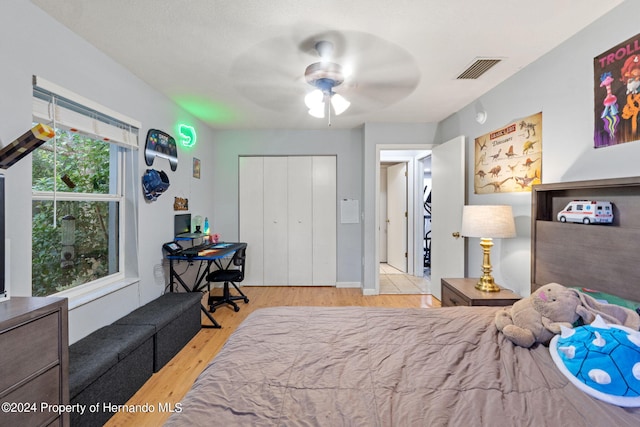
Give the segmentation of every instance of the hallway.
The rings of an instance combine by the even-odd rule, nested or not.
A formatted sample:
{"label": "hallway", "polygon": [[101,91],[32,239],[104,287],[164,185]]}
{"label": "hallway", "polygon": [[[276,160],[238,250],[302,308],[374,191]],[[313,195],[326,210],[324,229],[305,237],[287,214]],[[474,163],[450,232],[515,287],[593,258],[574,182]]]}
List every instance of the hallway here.
{"label": "hallway", "polygon": [[428,294],[431,284],[429,276],[417,277],[404,273],[385,263],[380,263],[380,294]]}

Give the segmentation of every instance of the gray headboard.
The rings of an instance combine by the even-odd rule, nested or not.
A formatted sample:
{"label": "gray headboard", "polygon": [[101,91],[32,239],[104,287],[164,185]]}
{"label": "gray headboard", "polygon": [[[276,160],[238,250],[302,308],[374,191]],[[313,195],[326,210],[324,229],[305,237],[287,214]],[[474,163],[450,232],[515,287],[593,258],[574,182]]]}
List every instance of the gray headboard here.
{"label": "gray headboard", "polygon": [[[587,287],[636,301],[640,301],[640,177],[633,177],[534,185],[532,189],[532,245],[531,292],[548,282],[557,282],[567,286]],[[613,202],[614,223],[606,225],[571,223],[560,223],[556,215],[572,200],[601,200]]]}

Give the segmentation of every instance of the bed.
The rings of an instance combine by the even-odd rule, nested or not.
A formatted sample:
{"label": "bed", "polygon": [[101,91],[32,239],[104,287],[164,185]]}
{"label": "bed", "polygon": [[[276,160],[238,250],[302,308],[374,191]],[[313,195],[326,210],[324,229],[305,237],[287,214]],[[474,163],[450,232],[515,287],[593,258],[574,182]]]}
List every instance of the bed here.
{"label": "bed", "polygon": [[[257,310],[242,323],[196,381],[181,403],[181,412],[173,414],[167,422],[168,426],[202,425],[301,426],[494,426],[498,425],[565,426],[640,426],[640,408],[622,408],[593,398],[578,389],[558,370],[545,346],[537,345],[529,349],[515,346],[495,329],[494,316],[499,307],[458,307],[427,309],[393,309],[362,307],[277,307]],[[614,249],[609,241],[607,250],[629,251],[629,240],[620,236],[627,226],[633,236],[633,226],[625,224],[625,217],[640,209],[640,203],[629,203],[629,197],[640,200],[640,179],[634,179],[625,193],[616,191],[629,180],[603,180],[541,187],[532,192],[532,291],[544,283],[536,281],[539,274],[546,280],[554,278],[556,258],[545,253],[540,261],[536,250],[566,250],[573,229],[576,239],[593,238],[585,235],[613,232],[623,243]],[[562,198],[602,196],[610,193],[615,206],[621,207],[613,227],[564,224],[559,242],[559,233],[539,232],[539,228],[555,225],[551,213]],[[569,277],[562,268],[558,273],[568,286],[595,285],[602,292],[614,291],[628,299],[640,300],[639,267],[637,261],[625,278],[616,273],[614,281],[576,273],[573,267]]]}

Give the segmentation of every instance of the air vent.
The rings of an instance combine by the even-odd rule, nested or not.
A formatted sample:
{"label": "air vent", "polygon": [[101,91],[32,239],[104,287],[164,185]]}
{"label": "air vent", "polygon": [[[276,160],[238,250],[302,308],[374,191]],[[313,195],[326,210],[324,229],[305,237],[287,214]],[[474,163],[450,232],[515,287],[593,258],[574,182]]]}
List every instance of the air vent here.
{"label": "air vent", "polygon": [[494,66],[498,63],[502,61],[502,59],[490,58],[478,58],[464,71],[459,75],[458,75],[457,79],[477,79]]}

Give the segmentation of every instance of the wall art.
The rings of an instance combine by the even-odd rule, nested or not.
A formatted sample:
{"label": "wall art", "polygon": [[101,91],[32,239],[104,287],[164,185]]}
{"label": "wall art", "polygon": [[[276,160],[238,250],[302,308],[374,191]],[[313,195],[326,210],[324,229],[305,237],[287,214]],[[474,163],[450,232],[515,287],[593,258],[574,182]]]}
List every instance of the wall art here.
{"label": "wall art", "polygon": [[639,140],[638,129],[638,116],[640,112],[640,34],[617,45],[594,58],[594,148],[600,148]]}
{"label": "wall art", "polygon": [[474,190],[475,194],[482,194],[502,192],[530,192],[532,184],[541,183],[542,159],[542,112],[531,116],[515,121],[502,128],[476,138],[475,143]]}

